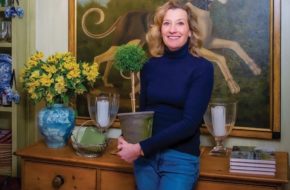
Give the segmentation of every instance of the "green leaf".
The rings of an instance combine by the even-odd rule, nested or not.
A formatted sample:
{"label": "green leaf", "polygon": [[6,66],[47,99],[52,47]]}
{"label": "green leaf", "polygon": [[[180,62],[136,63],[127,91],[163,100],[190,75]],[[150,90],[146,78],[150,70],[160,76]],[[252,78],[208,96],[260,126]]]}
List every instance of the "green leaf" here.
{"label": "green leaf", "polygon": [[144,64],[147,60],[148,59],[145,51],[139,46],[137,45],[127,44],[119,47],[117,49],[114,59],[115,63],[114,65],[118,70],[126,72],[139,72],[142,68]]}

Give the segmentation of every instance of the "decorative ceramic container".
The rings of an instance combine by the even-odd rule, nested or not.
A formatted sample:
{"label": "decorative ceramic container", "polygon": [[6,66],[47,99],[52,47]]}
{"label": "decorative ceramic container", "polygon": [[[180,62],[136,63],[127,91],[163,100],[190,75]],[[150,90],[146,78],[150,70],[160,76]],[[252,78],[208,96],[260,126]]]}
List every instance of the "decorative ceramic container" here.
{"label": "decorative ceramic container", "polygon": [[120,122],[123,138],[130,143],[137,143],[141,141],[146,139],[152,135],[152,128],[154,112],[152,111],[145,111],[141,112],[120,113],[118,115]]}
{"label": "decorative ceramic container", "polygon": [[41,110],[40,111],[38,115],[38,126],[41,132],[41,133],[44,137],[46,143],[49,148],[60,148],[66,145],[68,140],[71,135],[72,131],[74,127],[75,115],[73,109],[62,104],[54,104],[54,105],[47,107],[46,107]]}
{"label": "decorative ceramic container", "polygon": [[10,86],[10,84],[12,80],[12,60],[10,55],[6,54],[0,54],[0,91],[2,88],[2,91],[5,87]]}
{"label": "decorative ceramic container", "polygon": [[6,105],[11,105],[12,100],[13,101],[16,103],[18,103],[20,98],[18,93],[17,92],[12,90],[13,73],[12,66],[12,59],[10,55],[6,54],[0,54],[0,98],[2,103],[1,104],[5,106]]}

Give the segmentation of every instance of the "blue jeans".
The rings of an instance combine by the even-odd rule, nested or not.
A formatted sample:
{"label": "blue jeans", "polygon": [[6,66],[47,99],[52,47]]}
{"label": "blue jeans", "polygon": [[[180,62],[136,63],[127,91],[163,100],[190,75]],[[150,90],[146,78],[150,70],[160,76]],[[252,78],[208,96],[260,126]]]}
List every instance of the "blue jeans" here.
{"label": "blue jeans", "polygon": [[184,153],[174,150],[170,149],[156,154],[148,158],[142,157],[138,158],[134,163],[134,169],[135,179],[137,184],[138,190],[193,190],[197,182],[199,174],[199,157]]}

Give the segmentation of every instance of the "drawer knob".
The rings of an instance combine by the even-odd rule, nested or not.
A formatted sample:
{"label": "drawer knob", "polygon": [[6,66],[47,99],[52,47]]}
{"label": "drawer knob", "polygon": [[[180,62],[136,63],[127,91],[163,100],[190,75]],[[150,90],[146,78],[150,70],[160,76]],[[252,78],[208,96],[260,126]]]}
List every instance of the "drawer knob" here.
{"label": "drawer knob", "polygon": [[56,175],[52,181],[52,186],[57,189],[61,187],[64,183],[64,179],[63,176],[59,175]]}

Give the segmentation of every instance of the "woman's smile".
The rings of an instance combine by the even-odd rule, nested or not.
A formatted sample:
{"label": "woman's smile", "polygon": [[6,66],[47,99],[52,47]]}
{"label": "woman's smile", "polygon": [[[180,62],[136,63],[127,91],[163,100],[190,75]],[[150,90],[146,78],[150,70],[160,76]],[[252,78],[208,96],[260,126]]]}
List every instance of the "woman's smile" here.
{"label": "woman's smile", "polygon": [[187,41],[188,37],[192,36],[191,35],[189,28],[186,11],[185,11],[181,9],[170,9],[165,14],[161,28],[162,38],[164,43],[168,48],[169,50],[174,51],[175,51],[181,48]]}

